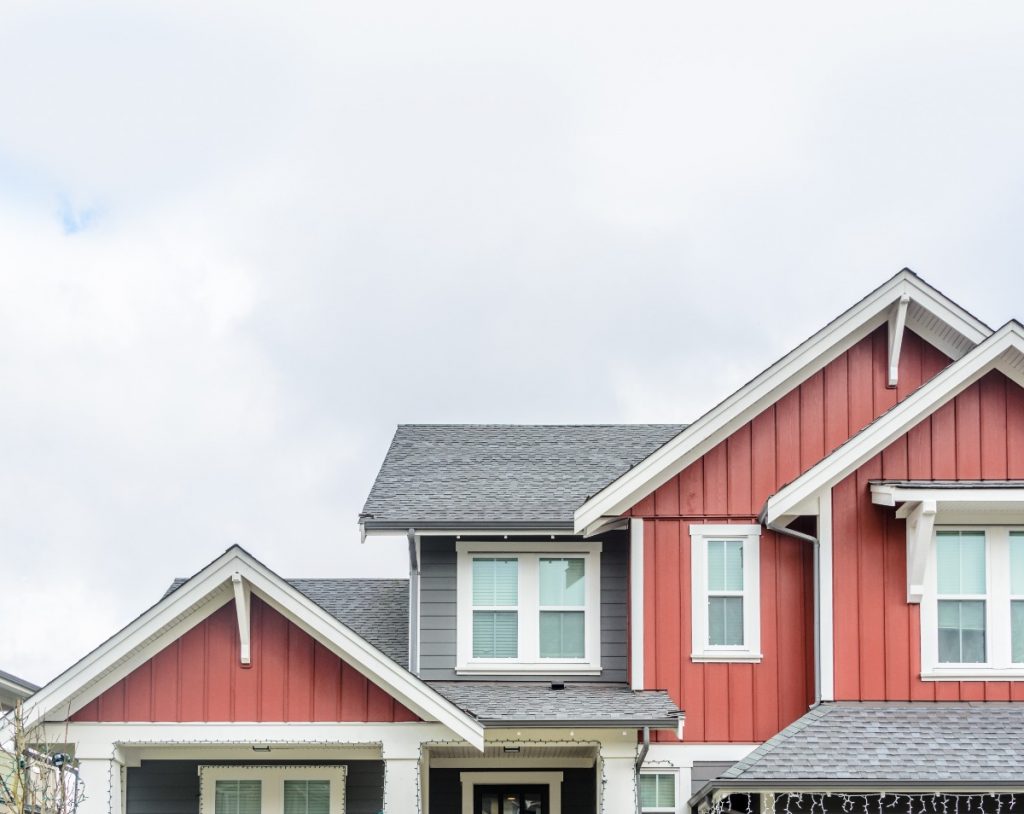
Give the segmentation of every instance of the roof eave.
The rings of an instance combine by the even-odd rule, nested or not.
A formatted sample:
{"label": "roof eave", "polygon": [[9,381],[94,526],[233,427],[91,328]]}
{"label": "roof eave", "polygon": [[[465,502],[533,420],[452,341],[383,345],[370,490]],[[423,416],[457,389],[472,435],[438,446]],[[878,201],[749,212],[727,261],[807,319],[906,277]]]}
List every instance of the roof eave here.
{"label": "roof eave", "polygon": [[669,718],[622,718],[610,719],[504,719],[482,718],[477,719],[486,727],[499,729],[514,728],[541,728],[546,729],[571,727],[578,729],[640,729],[647,727],[652,729],[677,730],[679,725],[679,717]]}
{"label": "roof eave", "polygon": [[404,533],[410,531],[439,533],[447,531],[462,533],[469,531],[484,531],[492,533],[554,532],[560,534],[572,534],[574,525],[572,519],[548,520],[518,520],[514,521],[492,520],[433,520],[427,521],[410,519],[406,520],[390,520],[362,519],[360,525],[367,535],[389,533]]}

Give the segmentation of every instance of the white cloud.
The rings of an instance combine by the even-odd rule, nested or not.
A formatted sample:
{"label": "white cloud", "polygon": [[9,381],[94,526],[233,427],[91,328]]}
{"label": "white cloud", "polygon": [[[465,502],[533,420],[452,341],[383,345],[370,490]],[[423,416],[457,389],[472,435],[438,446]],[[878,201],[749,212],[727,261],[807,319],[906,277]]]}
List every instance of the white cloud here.
{"label": "white cloud", "polygon": [[0,667],[43,681],[153,601],[172,577],[192,572],[234,541],[289,575],[402,573],[403,552],[358,546],[355,519],[396,421],[689,421],[903,265],[910,265],[993,323],[1024,314],[1019,295],[1021,151],[1024,114],[1016,100],[1023,12],[1016,4],[860,4],[854,13],[815,3],[774,5],[475,3],[73,3],[8,3],[0,17],[0,380],[0,541],[13,558],[0,615],[37,607],[36,623],[4,650]]}

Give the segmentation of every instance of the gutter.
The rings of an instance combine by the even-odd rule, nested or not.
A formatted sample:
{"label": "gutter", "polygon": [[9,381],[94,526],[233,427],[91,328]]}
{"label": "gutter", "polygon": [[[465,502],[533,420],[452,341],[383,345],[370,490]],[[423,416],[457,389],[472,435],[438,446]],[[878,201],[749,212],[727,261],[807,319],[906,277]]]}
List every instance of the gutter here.
{"label": "gutter", "polygon": [[[678,719],[625,719],[603,720],[585,719],[581,720],[565,719],[495,719],[478,717],[477,720],[486,727],[497,728],[517,728],[521,729],[538,728],[611,729],[649,729],[678,730]],[[471,710],[465,710],[471,714]]]}
{"label": "gutter", "polygon": [[820,706],[822,697],[821,678],[821,605],[820,597],[821,585],[819,554],[820,546],[818,537],[796,531],[787,527],[766,521],[767,505],[762,511],[758,519],[768,529],[777,533],[807,542],[812,545],[813,559],[813,613],[814,671],[814,699],[810,709]]}

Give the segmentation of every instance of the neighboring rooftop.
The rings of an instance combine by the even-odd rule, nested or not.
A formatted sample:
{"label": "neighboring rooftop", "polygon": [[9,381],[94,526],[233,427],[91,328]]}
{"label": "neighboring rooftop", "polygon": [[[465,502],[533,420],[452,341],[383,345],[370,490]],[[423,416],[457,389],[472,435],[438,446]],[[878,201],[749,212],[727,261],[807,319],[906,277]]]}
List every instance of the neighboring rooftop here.
{"label": "neighboring rooftop", "polygon": [[1019,782],[1024,761],[1024,704],[992,702],[971,703],[967,702],[823,702],[722,774],[712,785],[724,789],[751,782],[765,786],[777,782],[850,781],[861,783],[880,783],[893,792],[899,789],[899,783],[914,784],[937,782],[944,785]]}
{"label": "neighboring rooftop", "polygon": [[359,519],[365,529],[458,528],[499,526],[511,528],[572,528],[574,511],[591,496],[640,462],[686,427],[678,424],[626,424],[622,425],[399,425]]}
{"label": "neighboring rooftop", "polygon": [[[298,578],[285,580],[331,615],[404,668],[408,668],[408,579],[330,578]],[[186,580],[177,578],[169,589],[168,594],[181,586]]]}
{"label": "neighboring rooftop", "polygon": [[39,687],[25,680],[4,671],[0,669],[0,711],[12,708],[19,702],[26,699],[37,691]]}
{"label": "neighboring rooftop", "polygon": [[564,689],[556,690],[547,682],[451,681],[430,681],[429,685],[449,700],[488,726],[526,726],[575,724],[582,726],[605,724],[609,726],[652,726],[675,728],[680,712],[666,691],[657,690],[635,691],[625,684],[591,683],[581,682],[564,684]]}

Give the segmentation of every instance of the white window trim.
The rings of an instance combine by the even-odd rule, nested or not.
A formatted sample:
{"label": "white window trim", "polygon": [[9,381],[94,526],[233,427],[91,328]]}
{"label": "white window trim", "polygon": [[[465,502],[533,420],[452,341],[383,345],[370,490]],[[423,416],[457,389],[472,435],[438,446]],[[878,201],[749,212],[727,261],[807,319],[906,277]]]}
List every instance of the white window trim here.
{"label": "white window trim", "polygon": [[[691,524],[690,528],[691,544],[692,644],[691,659],[696,662],[760,662],[762,658],[760,647],[760,597],[759,544],[761,529],[760,525],[724,524]],[[710,539],[738,540],[743,542],[744,580],[744,634],[745,642],[743,646],[712,646],[708,644],[708,617],[707,544]]]}
{"label": "white window trim", "polygon": [[268,814],[283,811],[284,803],[284,780],[327,780],[331,781],[329,810],[331,814],[345,814],[345,791],[347,775],[347,767],[343,765],[318,765],[314,766],[247,764],[243,765],[199,765],[200,787],[200,814],[215,814],[215,789],[217,780],[261,780],[261,813]]}
{"label": "white window trim", "polygon": [[938,659],[938,639],[937,550],[935,533],[928,548],[924,579],[924,590],[921,606],[921,679],[928,681],[992,680],[1024,679],[1024,663],[1012,664],[1011,639],[1009,537],[1010,531],[1024,531],[1024,527],[1017,525],[993,525],[945,524],[935,526],[935,531],[950,530],[980,530],[985,532],[986,546],[986,662],[982,664],[962,664],[940,663]]}
{"label": "white window trim", "polygon": [[[462,674],[495,675],[512,673],[537,675],[564,674],[599,675],[601,670],[600,633],[601,616],[600,595],[600,543],[539,543],[480,541],[457,541],[457,673]],[[481,659],[472,657],[472,561],[475,556],[499,556],[516,557],[519,561],[518,631],[519,653],[516,659]],[[563,659],[543,658],[539,657],[539,559],[544,558],[558,558],[564,556],[585,558],[585,657],[581,659]]]}
{"label": "white window trim", "polygon": [[653,767],[641,769],[640,775],[673,775],[675,805],[671,807],[642,807],[639,794],[639,779],[637,790],[637,811],[641,814],[677,814],[682,810],[684,801],[681,793],[680,782],[681,773],[678,768],[672,767]]}

